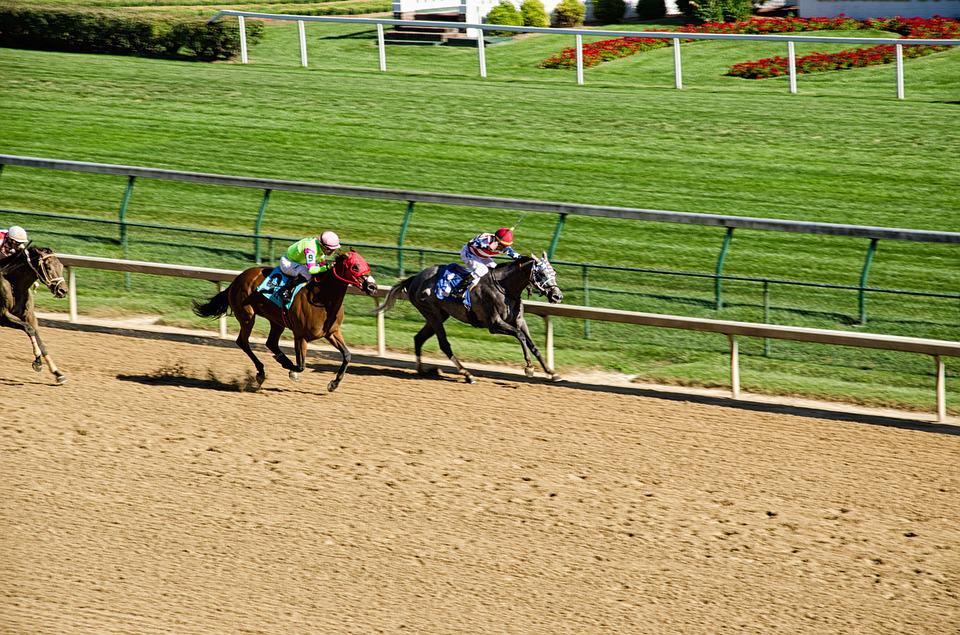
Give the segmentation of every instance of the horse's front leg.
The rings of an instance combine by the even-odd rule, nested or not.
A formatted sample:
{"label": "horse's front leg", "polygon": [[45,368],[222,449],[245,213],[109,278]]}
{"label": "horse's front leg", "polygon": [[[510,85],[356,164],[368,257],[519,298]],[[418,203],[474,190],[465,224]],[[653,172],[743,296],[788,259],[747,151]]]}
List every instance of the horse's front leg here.
{"label": "horse's front leg", "polygon": [[55,376],[57,383],[62,385],[67,382],[67,377],[61,372],[48,354],[40,336],[38,331],[36,317],[32,315],[28,320],[22,320],[10,311],[6,309],[1,313],[12,325],[23,330],[27,335],[31,343],[35,358],[32,364],[33,371],[40,373],[42,369],[43,360],[45,360],[51,373]]}
{"label": "horse's front leg", "polygon": [[341,353],[342,357],[342,362],[334,379],[329,382],[328,387],[329,392],[335,391],[339,385],[351,360],[351,354],[346,345],[339,328],[336,328],[325,336],[325,339]]}
{"label": "horse's front leg", "polygon": [[306,364],[307,348],[308,340],[302,336],[295,336],[294,342],[295,354],[295,367],[288,371],[290,379],[294,381],[299,381],[300,375],[305,369]]}
{"label": "horse's front leg", "polygon": [[491,323],[490,331],[511,335],[517,339],[521,346],[526,364],[525,369],[526,376],[531,377],[535,374],[529,356],[528,350],[536,357],[544,371],[553,381],[557,381],[561,378],[551,369],[547,365],[529,332],[528,328],[524,319],[521,317],[517,319],[516,327],[498,318]]}

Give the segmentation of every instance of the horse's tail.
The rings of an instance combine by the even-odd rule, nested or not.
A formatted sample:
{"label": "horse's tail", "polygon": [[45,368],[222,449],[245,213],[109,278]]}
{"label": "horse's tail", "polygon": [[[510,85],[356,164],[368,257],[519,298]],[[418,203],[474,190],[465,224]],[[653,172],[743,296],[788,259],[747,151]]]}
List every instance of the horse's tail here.
{"label": "horse's tail", "polygon": [[408,286],[415,276],[411,276],[393,285],[384,302],[371,312],[371,314],[378,314],[386,311],[393,307],[399,295],[408,291]]}
{"label": "horse's tail", "polygon": [[227,314],[230,309],[228,297],[228,289],[225,289],[214,296],[206,302],[202,302],[197,300],[193,300],[193,313],[200,317],[219,317]]}

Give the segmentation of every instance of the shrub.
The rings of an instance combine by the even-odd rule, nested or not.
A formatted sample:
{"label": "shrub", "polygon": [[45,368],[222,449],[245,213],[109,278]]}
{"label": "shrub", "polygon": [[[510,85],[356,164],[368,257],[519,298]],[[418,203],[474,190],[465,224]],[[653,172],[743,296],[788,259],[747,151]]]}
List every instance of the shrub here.
{"label": "shrub", "polygon": [[553,12],[553,26],[561,28],[567,28],[579,26],[583,24],[585,12],[585,8],[583,4],[577,0],[562,0],[555,8]]}
{"label": "shrub", "polygon": [[664,0],[638,0],[636,7],[637,18],[641,20],[648,20],[666,17],[667,11],[666,5]]}
{"label": "shrub", "polygon": [[593,19],[602,24],[610,24],[622,22],[626,9],[626,4],[625,0],[593,0]]}
{"label": "shrub", "polygon": [[[515,6],[508,0],[501,0],[501,2],[490,11],[485,18],[485,23],[492,24],[519,26],[523,26],[523,18]],[[516,35],[516,32],[510,31],[504,31],[493,30],[487,31],[490,35],[499,36],[511,36]]]}
{"label": "shrub", "polygon": [[543,3],[539,0],[523,0],[520,9],[524,26],[541,27],[549,27],[549,21]]}
{"label": "shrub", "polygon": [[701,22],[734,22],[748,18],[752,14],[753,8],[751,0],[691,0],[681,9],[686,17]]}
{"label": "shrub", "polygon": [[[202,20],[170,20],[91,10],[10,5],[0,5],[0,46],[18,48],[75,52],[120,54],[150,57],[184,57],[202,60],[227,59],[239,53],[239,30],[236,25],[223,22],[208,24]],[[263,25],[259,23],[247,23],[248,41],[257,42],[263,35]]]}

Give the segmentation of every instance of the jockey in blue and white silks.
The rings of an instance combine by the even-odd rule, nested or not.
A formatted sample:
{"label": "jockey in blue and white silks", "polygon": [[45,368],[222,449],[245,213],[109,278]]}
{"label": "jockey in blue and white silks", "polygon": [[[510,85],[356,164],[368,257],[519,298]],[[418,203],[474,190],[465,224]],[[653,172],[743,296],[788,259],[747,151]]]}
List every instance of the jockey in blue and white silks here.
{"label": "jockey in blue and white silks", "polygon": [[467,290],[464,296],[464,304],[470,306],[469,293],[479,282],[482,277],[488,273],[490,269],[496,267],[494,256],[504,254],[514,259],[520,258],[520,254],[512,249],[513,235],[512,229],[504,227],[499,229],[494,233],[481,233],[466,243],[461,250],[461,258],[471,275],[471,279]]}

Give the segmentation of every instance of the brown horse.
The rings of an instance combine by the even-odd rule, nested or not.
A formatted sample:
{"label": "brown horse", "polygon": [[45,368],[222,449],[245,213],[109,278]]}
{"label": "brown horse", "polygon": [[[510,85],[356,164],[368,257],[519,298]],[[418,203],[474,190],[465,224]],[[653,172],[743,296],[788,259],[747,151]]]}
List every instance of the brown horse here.
{"label": "brown horse", "polygon": [[32,366],[35,372],[41,372],[45,360],[51,373],[55,376],[58,384],[66,384],[67,378],[57,367],[48,353],[38,331],[38,325],[34,310],[34,301],[32,287],[38,280],[48,288],[55,297],[62,298],[68,294],[68,288],[63,276],[63,266],[52,250],[48,248],[30,247],[0,261],[0,326],[6,326],[23,330],[29,337],[35,357]]}
{"label": "brown horse", "polygon": [[[348,286],[355,286],[371,297],[377,291],[377,285],[370,273],[370,267],[359,253],[352,251],[339,255],[331,269],[314,277],[295,297],[289,311],[283,310],[256,290],[271,272],[271,268],[256,267],[247,269],[238,275],[226,289],[205,302],[194,302],[194,313],[202,317],[219,317],[231,311],[239,322],[240,330],[236,343],[250,357],[256,368],[256,378],[258,389],[265,379],[264,366],[250,347],[249,339],[257,314],[264,317],[271,323],[266,345],[283,368],[289,371],[290,378],[296,382],[305,368],[308,342],[323,337],[342,354],[342,363],[334,379],[329,382],[328,391],[337,389],[352,356],[345,344],[340,328],[344,316],[343,303]],[[279,338],[287,327],[294,333],[296,364],[292,363],[279,347]]]}

